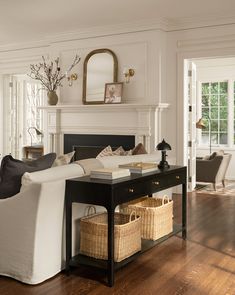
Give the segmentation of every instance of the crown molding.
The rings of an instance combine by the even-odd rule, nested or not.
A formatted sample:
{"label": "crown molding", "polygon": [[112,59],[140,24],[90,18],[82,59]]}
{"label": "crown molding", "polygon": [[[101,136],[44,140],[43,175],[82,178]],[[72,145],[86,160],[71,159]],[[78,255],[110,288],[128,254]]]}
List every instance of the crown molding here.
{"label": "crown molding", "polygon": [[[39,54],[34,54],[34,55],[19,57],[13,57],[9,58],[3,57],[0,56],[0,65],[7,65],[7,66],[11,63],[15,65],[15,64],[22,63],[28,64],[29,62],[33,63],[38,60],[41,59],[41,55]],[[48,58],[48,55],[45,55],[46,58]]]}
{"label": "crown molding", "polygon": [[168,23],[166,19],[162,18],[157,19],[143,20],[139,21],[126,23],[103,26],[89,27],[74,31],[70,32],[63,32],[56,34],[52,35],[48,35],[43,38],[39,40],[35,40],[16,43],[0,44],[0,53],[5,52],[21,50],[40,48],[45,48],[50,47],[51,44],[83,39],[115,35],[130,33],[145,31],[158,30],[166,31]]}
{"label": "crown molding", "polygon": [[134,22],[124,23],[111,25],[86,28],[72,32],[68,32],[57,34],[51,36],[47,36],[47,39],[52,43],[56,43],[84,39],[107,36],[139,32],[156,30],[160,30],[166,32],[171,32],[185,30],[202,28],[218,26],[231,25],[235,25],[235,15],[227,17],[228,16],[222,16],[212,15],[210,16],[187,18],[174,19],[160,18],[136,21]]}
{"label": "crown molding", "polygon": [[229,34],[231,35],[226,35],[215,37],[216,36],[211,37],[191,39],[185,40],[178,40],[177,43],[177,47],[180,48],[188,48],[192,47],[195,48],[195,46],[207,46],[207,45],[211,47],[212,46],[216,46],[218,47],[220,45],[229,44],[234,45],[235,43],[235,34]]}
{"label": "crown molding", "polygon": [[167,31],[168,21],[162,17],[157,19],[143,20],[132,22],[118,24],[103,26],[99,26],[86,28],[82,29],[72,32],[67,32],[54,35],[51,36],[47,36],[47,39],[50,39],[52,43],[55,43],[76,40],[81,39],[85,39],[99,37],[122,34],[140,32],[145,31],[158,30]]}
{"label": "crown molding", "polygon": [[49,40],[33,40],[35,41],[31,41],[15,43],[4,44],[0,45],[0,53],[4,53],[5,52],[22,50],[29,49],[47,48],[51,45],[50,44]]}
{"label": "crown molding", "polygon": [[209,16],[193,17],[188,18],[172,19],[168,19],[168,22],[166,31],[169,32],[177,31],[194,29],[210,27],[230,25],[234,25],[235,23],[235,15],[226,16],[216,15],[207,15]]}
{"label": "crown molding", "polygon": [[235,16],[220,16],[212,15],[214,16],[209,16],[189,18],[172,19],[160,18],[143,20],[132,22],[117,24],[102,26],[90,27],[82,28],[82,29],[70,32],[63,32],[56,34],[52,35],[48,35],[41,39],[16,43],[0,44],[0,53],[12,51],[43,48],[42,49],[50,47],[54,43],[58,43],[76,40],[88,39],[91,38],[109,36],[131,33],[149,31],[157,30],[165,32],[170,32],[186,30],[220,26],[235,25]]}

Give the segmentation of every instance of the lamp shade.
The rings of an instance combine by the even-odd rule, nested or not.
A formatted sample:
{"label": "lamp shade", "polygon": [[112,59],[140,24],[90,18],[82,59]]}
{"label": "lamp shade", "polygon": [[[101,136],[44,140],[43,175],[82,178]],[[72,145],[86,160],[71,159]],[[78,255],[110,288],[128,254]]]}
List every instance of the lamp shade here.
{"label": "lamp shade", "polygon": [[171,150],[171,147],[163,138],[162,142],[159,143],[156,148],[158,150]]}
{"label": "lamp shade", "polygon": [[205,129],[206,127],[204,123],[203,124],[203,120],[201,117],[198,121],[197,123],[196,121],[196,128],[199,129]]}
{"label": "lamp shade", "polygon": [[43,133],[35,127],[33,127],[35,130],[37,135],[40,136],[38,135],[43,135]]}
{"label": "lamp shade", "polygon": [[39,136],[43,136],[43,133],[35,127],[29,127],[28,130],[28,132],[30,136],[31,142],[31,147],[33,144],[33,138],[31,132],[29,131],[34,130],[35,130],[36,134]]}

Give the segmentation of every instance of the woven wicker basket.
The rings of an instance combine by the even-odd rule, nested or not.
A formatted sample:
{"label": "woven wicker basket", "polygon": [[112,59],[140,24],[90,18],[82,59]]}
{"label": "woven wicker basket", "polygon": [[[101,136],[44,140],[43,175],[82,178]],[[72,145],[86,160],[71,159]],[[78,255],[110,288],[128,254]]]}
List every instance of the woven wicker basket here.
{"label": "woven wicker basket", "polygon": [[[94,214],[81,218],[80,223],[80,253],[94,258],[107,260],[108,256],[108,248],[107,244],[108,236],[108,218],[107,213],[102,213],[98,214]],[[115,213],[114,220],[114,261],[118,262],[128,257],[141,250],[141,224],[140,217],[133,214],[134,212],[130,214]]]}
{"label": "woven wicker basket", "polygon": [[139,199],[126,203],[122,204],[120,207],[120,212],[125,213],[129,213],[135,209],[137,215],[141,217],[141,236],[145,239],[156,240],[172,232],[173,230],[173,201],[166,196],[162,197],[164,198],[159,198],[143,197]]}

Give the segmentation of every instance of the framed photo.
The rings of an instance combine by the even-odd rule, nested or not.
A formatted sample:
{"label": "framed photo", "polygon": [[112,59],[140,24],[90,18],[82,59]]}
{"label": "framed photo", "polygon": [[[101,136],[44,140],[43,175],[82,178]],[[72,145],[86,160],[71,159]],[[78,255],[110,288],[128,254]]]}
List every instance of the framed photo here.
{"label": "framed photo", "polygon": [[105,88],[104,103],[108,104],[111,103],[121,103],[123,88],[123,82],[120,82],[116,83],[107,83],[105,84]]}

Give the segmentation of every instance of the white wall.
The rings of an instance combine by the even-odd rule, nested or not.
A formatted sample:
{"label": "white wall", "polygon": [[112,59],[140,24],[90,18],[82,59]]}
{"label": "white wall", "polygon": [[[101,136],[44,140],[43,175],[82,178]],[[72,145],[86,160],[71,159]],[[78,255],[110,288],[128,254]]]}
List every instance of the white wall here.
{"label": "white wall", "polygon": [[[98,37],[72,41],[53,43],[50,47],[52,55],[56,56],[59,55],[62,62],[62,68],[65,69],[69,66],[75,54],[78,53],[81,57],[81,61],[77,68],[78,70],[79,78],[73,87],[69,87],[66,85],[60,90],[60,102],[64,104],[82,104],[82,70],[83,62],[87,54],[94,49],[103,48],[109,48],[117,54],[119,71],[118,78],[119,81],[124,81],[123,70],[126,67],[135,68],[135,76],[132,78],[130,83],[124,85],[123,102],[128,103],[157,103],[161,101],[164,89],[161,84],[162,82],[161,78],[162,78],[161,72],[165,67],[165,62],[164,55],[162,58],[162,48],[164,48],[164,39],[162,33],[159,31],[150,31],[148,32],[143,32],[124,34],[112,36]],[[163,88],[163,90],[158,90]]]}
{"label": "white wall", "polygon": [[[35,48],[32,43],[32,48],[3,51],[0,50],[0,74],[8,74],[25,73],[29,72],[29,64],[39,62],[42,54],[52,60],[59,56],[61,64],[62,71],[65,71],[71,64],[76,53],[81,57],[81,62],[74,68],[74,72],[78,72],[78,80],[74,82],[72,87],[69,87],[65,80],[59,91],[59,104],[68,104],[72,105],[77,104],[82,104],[83,65],[83,61],[88,53],[95,49],[104,48],[111,49],[117,55],[119,72],[118,77],[118,81],[124,81],[123,70],[126,67],[134,68],[135,74],[129,84],[124,84],[123,103],[152,104],[156,105],[161,102],[166,100],[166,34],[160,30],[155,29],[147,31],[118,34],[88,38],[78,37],[72,40],[62,41],[50,41],[46,44],[38,45]],[[161,124],[163,132],[160,133],[165,133],[165,124]],[[156,128],[153,128],[151,136],[154,136]],[[152,150],[155,145],[152,144]]]}
{"label": "white wall", "polygon": [[0,52],[0,73],[7,73],[24,68],[26,70],[29,63],[40,59],[40,54],[49,55],[52,57],[60,56],[62,63],[62,68],[65,69],[70,63],[77,52],[81,55],[82,60],[78,66],[78,70],[79,78],[71,88],[65,85],[62,89],[59,95],[61,103],[72,104],[77,103],[81,104],[82,82],[82,63],[87,53],[94,49],[103,48],[110,48],[117,54],[119,63],[119,80],[123,80],[121,73],[123,67],[129,66],[135,69],[136,73],[130,84],[125,86],[123,102],[152,103],[165,102],[170,103],[170,108],[166,115],[163,114],[162,125],[163,133],[164,138],[171,144],[172,148],[171,156],[176,156],[177,164],[183,164],[184,152],[183,142],[186,142],[183,129],[187,122],[184,122],[183,115],[184,111],[183,104],[183,59],[218,57],[219,56],[235,56],[235,25],[226,25],[220,26],[191,29],[177,30],[169,32],[152,28],[141,31],[137,28],[131,32],[111,34],[104,36],[93,36],[77,37],[73,37],[71,41],[49,41],[45,44],[33,46],[35,48],[28,49],[5,51]]}

